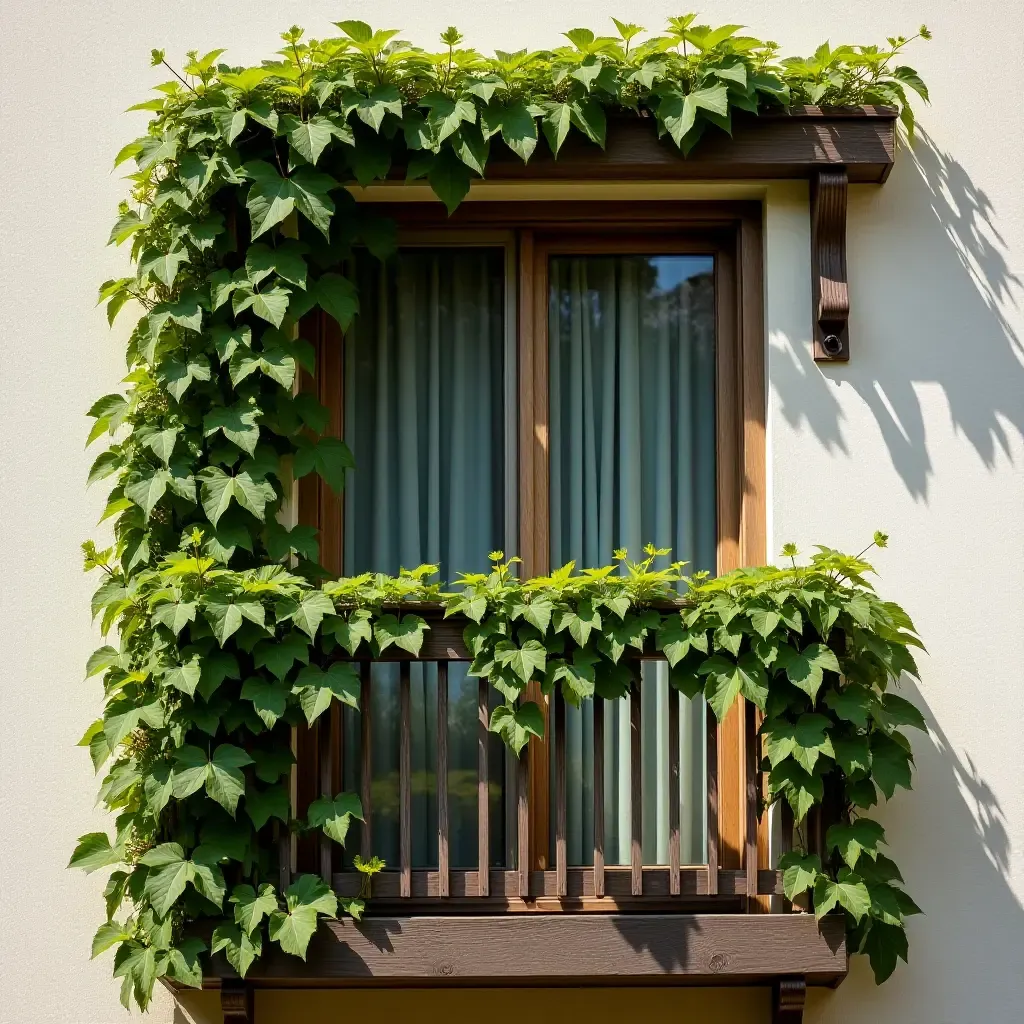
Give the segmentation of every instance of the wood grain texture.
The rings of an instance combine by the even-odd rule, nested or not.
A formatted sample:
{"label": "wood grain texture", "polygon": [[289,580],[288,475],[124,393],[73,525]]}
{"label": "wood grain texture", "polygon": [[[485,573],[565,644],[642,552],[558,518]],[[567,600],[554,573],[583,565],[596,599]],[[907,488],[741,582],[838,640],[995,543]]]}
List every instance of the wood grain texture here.
{"label": "wood grain texture", "polygon": [[850,311],[846,255],[846,235],[848,175],[844,168],[817,170],[812,174],[810,196],[812,299],[814,313],[813,334],[815,360],[825,362],[846,362],[850,357],[848,323]]}
{"label": "wood grain texture", "polygon": [[772,993],[772,1024],[802,1024],[803,1014],[806,998],[806,982],[803,977],[780,978],[774,982]]}
{"label": "wood grain texture", "polygon": [[[732,135],[709,130],[689,156],[685,156],[668,140],[658,138],[653,118],[610,115],[604,150],[574,132],[567,138],[555,161],[543,138],[526,166],[495,137],[487,170],[488,180],[677,180],[806,178],[816,167],[847,166],[852,181],[882,183],[887,176],[895,159],[895,108],[886,107],[820,108],[808,106],[757,116],[735,111],[732,116]],[[395,167],[392,176],[404,177],[404,168]]]}
{"label": "wood grain texture", "polygon": [[373,857],[372,846],[372,713],[371,690],[371,663],[363,660],[360,664],[360,698],[359,702],[360,716],[360,795],[363,817],[361,831],[360,852],[364,861]]}
{"label": "wood grain texture", "polygon": [[436,765],[439,896],[446,899],[449,895],[449,825],[448,802],[448,662],[439,662],[437,666],[437,735],[436,739],[437,759]]}
{"label": "wood grain texture", "polygon": [[706,783],[707,793],[706,824],[707,892],[713,895],[718,892],[719,868],[719,797],[718,782],[719,760],[719,724],[711,707],[706,705]]}
{"label": "wood grain texture", "polygon": [[252,986],[237,978],[225,978],[221,981],[220,990],[220,1001],[223,1018],[223,1024],[255,1024],[254,993]]}
{"label": "wood grain texture", "polygon": [[556,896],[563,896],[567,894],[566,874],[567,870],[567,818],[566,795],[566,709],[565,700],[561,688],[556,686],[553,703],[555,731],[555,845],[556,879]]}
{"label": "wood grain texture", "polygon": [[[320,766],[319,788],[321,796],[332,800],[335,794],[332,789],[334,770],[333,758],[338,748],[339,735],[334,731],[335,719],[329,712],[320,716],[319,722],[318,751]],[[333,874],[333,851],[334,841],[323,831],[319,840],[319,865],[321,878],[329,885]]]}
{"label": "wood grain texture", "polygon": [[489,765],[488,761],[489,747],[489,685],[487,679],[480,679],[478,683],[478,773],[477,789],[478,827],[478,876],[477,895],[486,898],[489,894],[490,841],[489,824]]}
{"label": "wood grain texture", "polygon": [[675,687],[670,686],[668,692],[668,804],[670,891],[670,895],[680,895],[680,796],[681,790],[680,765],[680,693]]}
{"label": "wood grain texture", "polygon": [[[524,914],[500,918],[475,916],[366,918],[359,925],[348,919],[324,922],[310,944],[305,963],[270,946],[246,978],[252,986],[441,985],[513,986],[536,985],[766,984],[774,979],[799,977],[818,985],[835,985],[847,973],[844,922],[831,914],[819,926],[811,915],[566,915]],[[212,959],[210,981],[229,976],[230,970],[220,954]]]}
{"label": "wood grain texture", "polygon": [[604,826],[605,822],[604,807],[604,758],[605,742],[604,738],[605,704],[604,698],[595,696],[593,702],[593,728],[594,772],[593,788],[594,798],[593,820],[594,838],[593,864],[594,878],[594,895],[599,898],[605,896],[605,841]]}
{"label": "wood grain texture", "polygon": [[530,798],[529,760],[522,751],[516,762],[517,802],[517,895],[524,900],[529,898],[531,865],[530,860]]}
{"label": "wood grain texture", "polygon": [[639,687],[635,682],[631,687],[629,698],[630,728],[630,808],[631,834],[630,838],[631,876],[631,895],[638,896],[643,895],[643,864],[642,841],[643,815],[642,756],[642,707]]}
{"label": "wood grain texture", "polygon": [[411,737],[412,726],[411,717],[411,665],[407,662],[401,662],[399,670],[399,775],[400,861],[401,897],[411,897],[412,820]]}
{"label": "wood grain texture", "polygon": [[750,897],[747,902],[747,912],[758,912],[763,908],[756,898],[757,890],[758,858],[758,785],[759,743],[755,718],[756,707],[748,701],[745,707],[745,726],[743,736],[746,787],[745,796],[745,836],[743,865],[747,879],[746,888]]}

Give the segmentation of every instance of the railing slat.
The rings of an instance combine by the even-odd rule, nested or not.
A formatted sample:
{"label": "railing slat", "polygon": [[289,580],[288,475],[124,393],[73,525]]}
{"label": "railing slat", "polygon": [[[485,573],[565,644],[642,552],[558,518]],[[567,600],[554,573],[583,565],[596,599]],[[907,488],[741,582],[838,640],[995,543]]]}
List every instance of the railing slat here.
{"label": "railing slat", "polygon": [[593,816],[594,824],[594,850],[593,854],[594,872],[594,890],[596,898],[605,896],[604,815],[604,722],[605,700],[596,695],[593,700],[593,751],[594,777],[593,782],[594,804]]}
{"label": "railing slat", "polygon": [[758,742],[756,722],[756,706],[748,700],[745,705],[744,759],[745,767],[745,842],[744,861],[747,889],[747,912],[759,912],[761,908],[757,899],[758,885],[757,845],[758,803],[757,771],[758,767]]}
{"label": "railing slat", "polygon": [[643,817],[642,792],[642,717],[639,679],[632,684],[629,697],[630,707],[630,776],[631,798],[631,895],[642,896],[643,886],[642,857],[642,821]]}
{"label": "railing slat", "polygon": [[555,797],[556,801],[555,830],[556,886],[556,896],[563,897],[567,896],[566,878],[567,859],[566,836],[567,823],[566,798],[566,708],[564,696],[560,686],[556,686],[553,703],[555,723]]}
{"label": "railing slat", "polygon": [[411,701],[411,665],[407,662],[402,662],[399,669],[400,677],[399,697],[400,713],[399,758],[400,792],[400,872],[401,876],[400,895],[404,897],[411,897]]}
{"label": "railing slat", "polygon": [[711,705],[706,706],[706,740],[707,830],[707,869],[708,873],[707,890],[708,895],[716,895],[718,890],[719,837],[718,792],[718,722]]}
{"label": "railing slat", "polygon": [[[319,767],[319,795],[330,800],[336,794],[332,791],[333,775],[333,760],[338,736],[334,730],[335,718],[332,707],[319,717],[317,739]],[[319,844],[320,874],[325,883],[330,884],[333,871],[333,840],[322,831]]]}
{"label": "railing slat", "polygon": [[529,860],[529,761],[527,749],[523,748],[517,760],[517,868],[519,879],[518,894],[521,899],[529,899],[529,883],[531,867]]}
{"label": "railing slat", "polygon": [[478,896],[485,897],[489,895],[489,768],[488,764],[489,742],[489,685],[487,679],[480,679],[478,686]]}
{"label": "railing slat", "polygon": [[670,895],[680,895],[680,692],[669,684],[668,692],[669,770],[668,774],[669,824],[669,849]]}
{"label": "railing slat", "polygon": [[448,661],[438,661],[437,666],[437,805],[439,893],[441,897],[449,897],[449,825],[448,802]]}
{"label": "railing slat", "polygon": [[360,797],[364,821],[362,825],[360,850],[363,860],[369,860],[372,856],[372,726],[371,703],[371,661],[361,661],[360,667]]}
{"label": "railing slat", "polygon": [[278,842],[279,872],[278,884],[280,893],[284,893],[291,884],[291,859],[292,837],[289,831],[281,826],[281,822],[274,820],[274,830],[277,835]]}

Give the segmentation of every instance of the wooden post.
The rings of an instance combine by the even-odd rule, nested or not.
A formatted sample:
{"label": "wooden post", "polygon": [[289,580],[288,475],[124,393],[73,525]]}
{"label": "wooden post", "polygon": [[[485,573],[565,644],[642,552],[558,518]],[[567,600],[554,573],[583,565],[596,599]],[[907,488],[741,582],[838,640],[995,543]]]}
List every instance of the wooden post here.
{"label": "wooden post", "polygon": [[772,995],[772,1024],[802,1024],[806,993],[806,984],[804,978],[785,978],[774,981]]}
{"label": "wooden post", "polygon": [[399,701],[400,709],[399,760],[400,808],[400,897],[405,898],[411,897],[411,725],[411,667],[409,661],[402,660],[399,667],[400,683]]}
{"label": "wooden post", "polygon": [[604,722],[605,700],[597,695],[593,700],[594,758],[594,778],[593,782],[594,804],[594,885],[595,897],[605,896],[604,805]]}
{"label": "wooden post", "polygon": [[221,980],[220,1000],[224,1024],[255,1024],[254,999],[254,992],[251,986],[241,979],[225,978]]}
{"label": "wooden post", "polygon": [[449,828],[448,805],[448,661],[442,661],[437,663],[437,811],[438,833],[438,895],[443,898],[449,896]]}
{"label": "wooden post", "polygon": [[489,735],[488,680],[481,678],[478,684],[478,896],[485,897],[489,895],[490,842],[489,829],[489,774],[488,755]]}

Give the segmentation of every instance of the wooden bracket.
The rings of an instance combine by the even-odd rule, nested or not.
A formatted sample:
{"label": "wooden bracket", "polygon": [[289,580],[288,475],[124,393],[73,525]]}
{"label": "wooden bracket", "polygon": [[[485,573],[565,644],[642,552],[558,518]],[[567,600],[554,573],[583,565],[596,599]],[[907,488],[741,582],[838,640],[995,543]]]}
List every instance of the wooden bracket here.
{"label": "wooden bracket", "polygon": [[814,311],[813,340],[815,361],[844,362],[849,360],[849,339],[848,332],[849,302],[846,255],[846,232],[848,177],[845,168],[816,170],[812,173],[810,199],[812,298]]}
{"label": "wooden bracket", "polygon": [[221,983],[221,1005],[224,1024],[254,1024],[255,1020],[254,1003],[254,992],[252,986],[237,978],[224,978]]}
{"label": "wooden bracket", "polygon": [[773,985],[772,996],[772,1024],[802,1024],[806,993],[806,984],[804,978],[784,978],[777,980]]}

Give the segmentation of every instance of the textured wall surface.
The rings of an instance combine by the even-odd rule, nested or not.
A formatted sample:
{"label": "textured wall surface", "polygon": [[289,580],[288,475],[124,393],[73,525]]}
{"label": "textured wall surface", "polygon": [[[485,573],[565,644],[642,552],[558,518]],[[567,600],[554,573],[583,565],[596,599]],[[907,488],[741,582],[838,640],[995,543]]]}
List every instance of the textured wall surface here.
{"label": "textured wall surface", "polygon": [[[799,52],[823,40],[870,42],[928,21],[936,41],[915,47],[910,58],[932,87],[933,105],[921,112],[922,135],[913,153],[903,150],[887,186],[852,189],[849,228],[853,359],[848,367],[819,369],[811,360],[806,193],[799,185],[774,186],[767,191],[770,543],[823,541],[857,550],[879,526],[892,534],[892,546],[877,559],[885,591],[908,606],[929,646],[920,696],[932,732],[919,742],[916,790],[882,813],[896,855],[925,914],[910,925],[912,963],[877,991],[862,964],[838,991],[811,995],[809,1021],[850,1024],[1003,1024],[1020,1019],[1024,938],[1024,699],[1024,203],[1021,192],[1024,132],[1012,85],[1024,76],[1024,9],[1009,0],[859,0],[834,7],[811,1],[708,0],[701,11],[711,22],[739,21]],[[124,1019],[106,955],[93,964],[86,959],[100,904],[101,879],[63,871],[76,836],[103,826],[87,755],[73,746],[98,708],[97,687],[80,682],[85,658],[98,641],[87,612],[92,583],[79,573],[78,544],[95,530],[103,488],[85,494],[87,407],[122,376],[123,325],[112,336],[94,302],[97,282],[124,272],[124,253],[103,247],[124,185],[109,169],[114,152],[143,129],[145,115],[121,113],[160,78],[147,66],[150,46],[175,54],[227,45],[239,61],[263,58],[292,20],[323,36],[334,18],[362,17],[428,44],[452,20],[475,45],[508,49],[557,43],[560,30],[615,14],[656,27],[678,5],[608,0],[460,0],[447,4],[248,0],[60,3],[50,0],[0,0],[3,152],[0,228],[3,269],[2,480],[2,710],[0,1019],[19,1024],[107,1024]],[[640,1019],[767,1020],[766,993],[671,991],[640,993],[375,993],[260,997],[260,1023],[361,1019],[490,1020]],[[164,995],[149,1016],[155,1023],[220,1020],[214,999],[198,995],[177,1011]],[[990,98],[988,82],[1003,82],[1001,97]]]}

